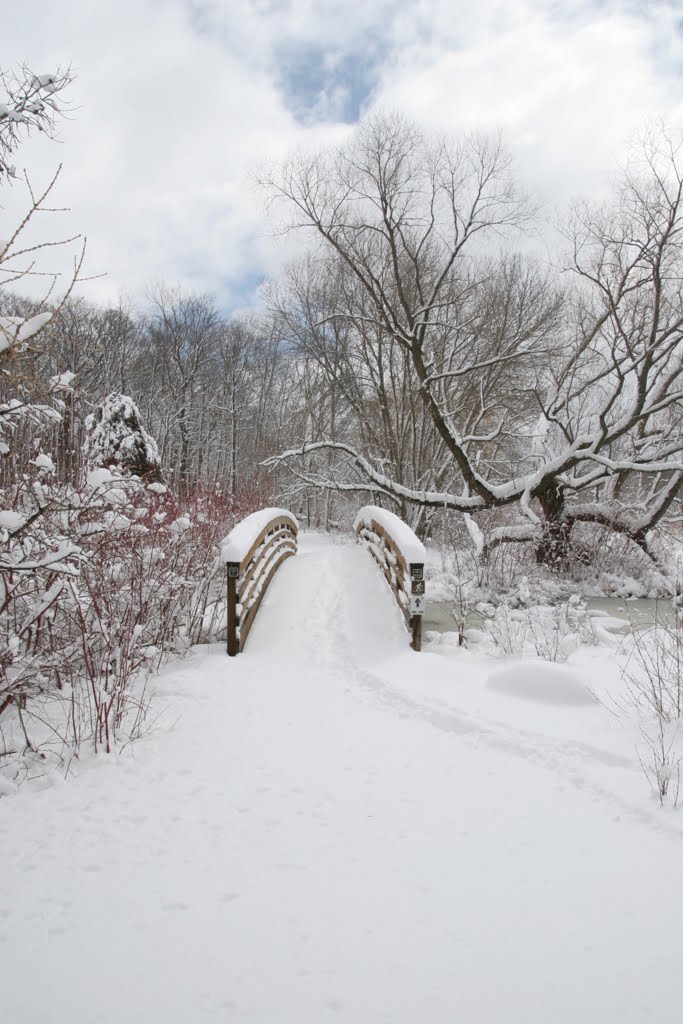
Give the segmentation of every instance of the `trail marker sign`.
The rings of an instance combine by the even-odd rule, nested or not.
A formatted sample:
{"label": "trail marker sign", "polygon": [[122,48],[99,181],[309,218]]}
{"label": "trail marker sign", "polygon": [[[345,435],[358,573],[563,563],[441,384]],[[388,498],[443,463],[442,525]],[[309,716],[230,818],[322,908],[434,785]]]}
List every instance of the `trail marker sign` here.
{"label": "trail marker sign", "polygon": [[425,596],[426,592],[426,583],[424,579],[424,568],[423,564],[411,563],[410,567],[411,581],[410,608],[410,613],[411,617],[420,616],[424,614],[426,600]]}

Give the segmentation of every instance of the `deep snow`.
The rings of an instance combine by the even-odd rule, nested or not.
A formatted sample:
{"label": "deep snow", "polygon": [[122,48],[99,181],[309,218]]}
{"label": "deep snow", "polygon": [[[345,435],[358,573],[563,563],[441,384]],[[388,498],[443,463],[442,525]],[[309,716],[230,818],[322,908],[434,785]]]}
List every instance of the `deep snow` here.
{"label": "deep snow", "polygon": [[[119,755],[85,762],[77,778],[0,799],[0,1009],[11,1024],[184,1024],[208,1021],[311,1024],[334,1020],[356,1024],[440,1022],[640,1024],[650,1018],[664,1024],[681,1020],[681,816],[648,800],[629,732],[597,700],[538,700],[532,691],[543,683],[519,662],[507,665],[446,646],[416,655],[385,583],[366,550],[303,535],[300,553],[282,566],[263,603],[243,655],[229,660],[220,646],[201,650],[161,674],[150,735]],[[563,693],[606,692],[620,684],[613,653],[591,648],[574,657],[562,680]]]}

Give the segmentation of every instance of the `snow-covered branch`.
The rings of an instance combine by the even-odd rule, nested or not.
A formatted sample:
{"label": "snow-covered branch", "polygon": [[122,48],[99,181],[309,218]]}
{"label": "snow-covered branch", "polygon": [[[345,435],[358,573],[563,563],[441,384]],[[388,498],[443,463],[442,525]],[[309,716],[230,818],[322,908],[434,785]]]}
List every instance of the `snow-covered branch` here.
{"label": "snow-covered branch", "polygon": [[37,130],[53,138],[58,118],[65,115],[66,108],[61,95],[73,78],[70,69],[57,68],[53,73],[35,74],[24,64],[16,70],[0,70],[0,181],[16,177],[16,168],[10,161],[20,143],[22,134]]}

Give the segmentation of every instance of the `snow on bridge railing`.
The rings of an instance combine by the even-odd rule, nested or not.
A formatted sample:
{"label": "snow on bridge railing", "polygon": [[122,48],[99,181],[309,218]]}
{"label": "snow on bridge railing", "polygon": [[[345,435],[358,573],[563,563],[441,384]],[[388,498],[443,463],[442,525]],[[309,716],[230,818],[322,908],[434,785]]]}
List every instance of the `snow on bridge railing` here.
{"label": "snow on bridge railing", "polygon": [[221,559],[227,568],[227,652],[231,657],[242,651],[260,603],[273,576],[283,561],[297,552],[298,525],[296,520],[287,510],[280,508],[267,508],[249,515],[234,528],[221,544]]}
{"label": "snow on bridge railing", "polygon": [[422,619],[425,601],[425,588],[424,573],[425,549],[410,527],[392,512],[375,506],[365,506],[357,514],[354,525],[357,541],[366,546],[384,574],[400,607],[412,636],[411,645],[416,651],[421,651]]}

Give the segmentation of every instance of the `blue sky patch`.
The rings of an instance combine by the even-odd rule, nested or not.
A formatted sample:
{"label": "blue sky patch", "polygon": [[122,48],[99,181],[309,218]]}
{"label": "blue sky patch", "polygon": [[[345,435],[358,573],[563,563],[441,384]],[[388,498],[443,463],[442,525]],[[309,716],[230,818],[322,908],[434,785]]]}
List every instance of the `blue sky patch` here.
{"label": "blue sky patch", "polygon": [[365,52],[341,54],[312,46],[284,46],[276,54],[278,76],[287,106],[299,122],[308,124],[331,119],[352,123],[358,120],[377,80],[377,67],[373,47],[369,46]]}

